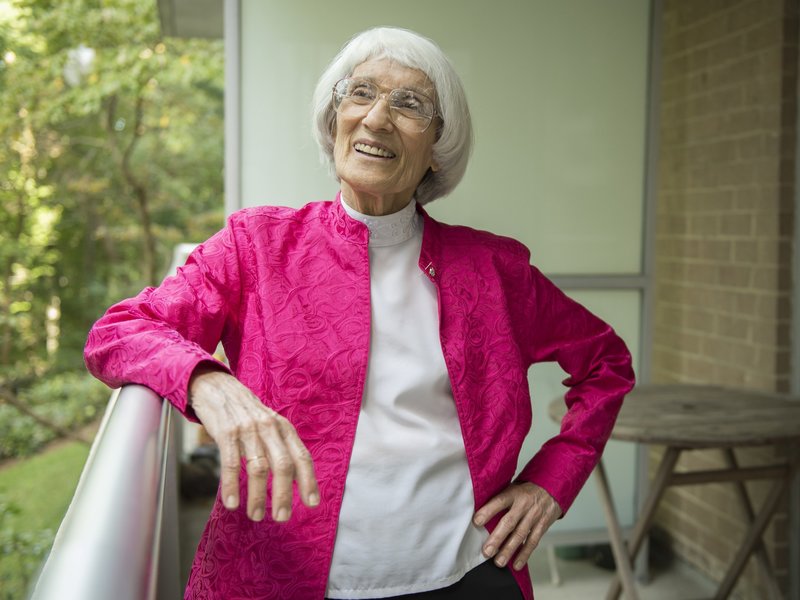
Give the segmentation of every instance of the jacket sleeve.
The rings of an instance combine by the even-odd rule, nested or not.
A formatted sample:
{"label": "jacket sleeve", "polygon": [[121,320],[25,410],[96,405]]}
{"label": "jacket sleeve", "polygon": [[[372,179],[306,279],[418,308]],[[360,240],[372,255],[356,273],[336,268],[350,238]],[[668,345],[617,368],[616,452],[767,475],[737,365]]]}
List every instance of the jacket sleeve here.
{"label": "jacket sleeve", "polygon": [[188,418],[196,418],[187,403],[188,381],[194,369],[201,363],[209,363],[227,371],[225,366],[212,357],[225,328],[234,327],[240,295],[240,285],[237,249],[233,229],[230,225],[193,251],[184,266],[179,268],[176,275],[169,277],[157,288],[146,288],[136,296],[112,306],[94,325],[89,333],[84,352],[85,363],[90,372],[112,388],[131,383],[145,385],[166,398]]}
{"label": "jacket sleeve", "polygon": [[525,299],[526,334],[522,342],[528,353],[530,364],[546,361],[556,361],[569,376],[563,383],[570,388],[565,395],[567,413],[562,421],[560,433],[547,441],[519,474],[518,481],[532,482],[547,490],[566,513],[599,460],[613,427],[624,397],[635,384],[630,354],[625,344],[612,328],[581,305],[568,297],[534,267],[530,267],[530,278]]}

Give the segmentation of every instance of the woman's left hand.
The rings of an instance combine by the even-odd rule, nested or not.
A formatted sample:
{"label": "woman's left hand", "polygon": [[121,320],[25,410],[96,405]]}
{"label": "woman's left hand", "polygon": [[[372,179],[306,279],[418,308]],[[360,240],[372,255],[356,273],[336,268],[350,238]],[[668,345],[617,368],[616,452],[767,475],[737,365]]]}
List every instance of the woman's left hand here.
{"label": "woman's left hand", "polygon": [[483,553],[488,558],[495,557],[495,564],[500,567],[505,567],[517,551],[513,566],[514,570],[521,570],[546,531],[562,515],[562,510],[555,500],[543,488],[531,483],[516,483],[509,486],[479,509],[474,516],[475,525],[482,526],[503,510],[507,510],[483,547]]}

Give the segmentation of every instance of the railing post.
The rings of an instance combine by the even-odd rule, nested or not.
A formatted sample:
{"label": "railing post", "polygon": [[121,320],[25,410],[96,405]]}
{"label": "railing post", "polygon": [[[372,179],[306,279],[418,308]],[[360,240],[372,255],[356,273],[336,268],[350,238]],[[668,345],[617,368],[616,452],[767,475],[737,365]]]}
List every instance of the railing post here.
{"label": "railing post", "polygon": [[181,445],[180,427],[182,419],[176,418],[175,409],[170,406],[169,410],[169,434],[165,468],[165,478],[163,500],[163,512],[161,521],[159,562],[156,598],[160,600],[171,600],[181,598],[182,594],[179,524],[178,457]]}
{"label": "railing post", "polygon": [[[155,596],[160,550],[160,527],[165,496],[176,498],[173,492],[165,492],[165,477],[169,432],[169,405],[151,390],[143,386],[129,385],[114,393],[109,403],[103,422],[93,444],[74,496],[61,525],[32,595],[33,600],[149,600]],[[170,551],[176,561],[177,554]]]}

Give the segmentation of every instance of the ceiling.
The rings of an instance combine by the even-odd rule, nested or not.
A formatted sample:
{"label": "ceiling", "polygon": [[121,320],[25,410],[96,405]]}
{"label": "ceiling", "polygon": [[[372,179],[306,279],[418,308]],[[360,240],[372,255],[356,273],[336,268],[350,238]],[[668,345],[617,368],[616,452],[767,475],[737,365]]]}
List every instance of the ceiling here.
{"label": "ceiling", "polygon": [[224,0],[157,0],[158,8],[162,31],[165,36],[176,37],[223,38],[223,6]]}

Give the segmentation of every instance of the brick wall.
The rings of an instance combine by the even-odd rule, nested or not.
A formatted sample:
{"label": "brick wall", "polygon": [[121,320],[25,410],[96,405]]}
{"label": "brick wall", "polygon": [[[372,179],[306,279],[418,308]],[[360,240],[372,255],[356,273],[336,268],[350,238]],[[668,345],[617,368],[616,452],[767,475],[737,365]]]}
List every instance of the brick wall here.
{"label": "brick wall", "polygon": [[[659,382],[696,382],[775,391],[789,391],[791,260],[798,81],[798,21],[796,0],[664,0],[661,20],[663,33],[657,213],[653,379]],[[668,491],[657,522],[676,552],[718,580],[722,577],[743,533],[731,487],[722,484]],[[786,588],[788,577],[787,518],[784,510],[767,533],[767,546]],[[765,598],[756,569],[751,565],[735,591],[740,598]],[[717,455],[709,452],[686,455],[682,464],[696,468],[714,468],[723,465]],[[769,450],[741,452],[743,464],[773,459]],[[754,501],[760,502],[764,486],[749,487]]]}

